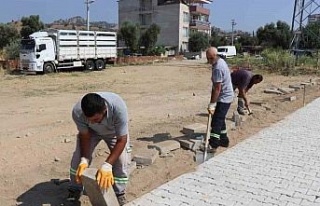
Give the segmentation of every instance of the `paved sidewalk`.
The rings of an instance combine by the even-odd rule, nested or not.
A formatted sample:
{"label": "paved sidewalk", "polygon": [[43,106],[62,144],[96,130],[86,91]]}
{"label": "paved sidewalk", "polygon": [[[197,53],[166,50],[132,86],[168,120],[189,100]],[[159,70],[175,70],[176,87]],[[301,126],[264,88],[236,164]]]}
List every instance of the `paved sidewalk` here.
{"label": "paved sidewalk", "polygon": [[163,185],[128,204],[125,206],[187,206],[191,205],[200,206],[216,206],[220,205],[229,206],[305,206],[309,205],[316,206],[320,206],[320,98],[319,98],[286,118],[282,121],[271,126],[202,164],[198,166],[195,172],[185,174]]}

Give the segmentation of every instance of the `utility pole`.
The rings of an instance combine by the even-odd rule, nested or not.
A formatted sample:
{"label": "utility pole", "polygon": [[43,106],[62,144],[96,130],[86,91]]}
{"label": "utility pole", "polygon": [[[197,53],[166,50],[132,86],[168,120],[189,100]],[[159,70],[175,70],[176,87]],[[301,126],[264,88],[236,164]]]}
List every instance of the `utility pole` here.
{"label": "utility pole", "polygon": [[231,44],[233,47],[234,43],[234,28],[236,24],[234,19],[233,18],[231,22],[232,26],[232,40]]}
{"label": "utility pole", "polygon": [[85,2],[86,6],[87,16],[86,21],[87,27],[87,31],[91,30],[90,29],[90,25],[89,12],[89,5],[95,1],[96,0],[86,0]]}

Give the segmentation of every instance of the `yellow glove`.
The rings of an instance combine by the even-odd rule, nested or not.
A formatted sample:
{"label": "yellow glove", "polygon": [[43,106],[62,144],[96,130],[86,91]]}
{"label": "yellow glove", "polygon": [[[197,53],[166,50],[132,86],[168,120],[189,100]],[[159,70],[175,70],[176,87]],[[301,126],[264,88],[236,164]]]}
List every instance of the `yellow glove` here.
{"label": "yellow glove", "polygon": [[96,177],[96,179],[100,188],[102,189],[106,189],[110,187],[114,184],[114,179],[112,171],[112,165],[106,162],[105,162],[97,172]]}
{"label": "yellow glove", "polygon": [[84,157],[81,157],[81,160],[79,165],[77,169],[75,179],[78,184],[82,183],[81,182],[81,177],[85,169],[88,168],[88,159]]}

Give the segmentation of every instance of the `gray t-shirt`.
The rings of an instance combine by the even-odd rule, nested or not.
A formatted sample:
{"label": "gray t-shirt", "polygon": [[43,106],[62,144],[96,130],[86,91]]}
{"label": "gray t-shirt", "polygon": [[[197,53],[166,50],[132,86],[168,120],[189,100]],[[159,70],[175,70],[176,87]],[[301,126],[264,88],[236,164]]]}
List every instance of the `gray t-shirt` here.
{"label": "gray t-shirt", "polygon": [[219,102],[226,103],[230,103],[233,101],[234,93],[231,78],[229,67],[223,59],[219,58],[217,62],[216,63],[212,65],[212,82],[215,83],[221,83],[221,91],[217,101]]}
{"label": "gray t-shirt", "polygon": [[127,108],[125,103],[119,95],[109,92],[95,92],[105,99],[105,103],[107,107],[107,112],[101,123],[90,123],[85,116],[82,111],[81,106],[81,100],[74,105],[72,113],[72,117],[76,125],[79,132],[87,132],[87,131],[91,132],[95,135],[104,136],[118,136],[116,137],[122,136],[128,134],[128,117]]}

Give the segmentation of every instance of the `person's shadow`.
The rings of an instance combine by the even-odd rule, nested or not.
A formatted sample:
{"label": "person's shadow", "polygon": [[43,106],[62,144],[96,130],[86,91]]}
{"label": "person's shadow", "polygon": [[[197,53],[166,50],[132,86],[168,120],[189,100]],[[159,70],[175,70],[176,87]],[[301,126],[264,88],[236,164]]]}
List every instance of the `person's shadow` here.
{"label": "person's shadow", "polygon": [[80,202],[74,203],[67,202],[66,199],[68,195],[68,183],[64,183],[59,185],[55,184],[52,179],[51,181],[39,183],[34,186],[22,194],[18,197],[17,198],[17,202],[19,206],[44,206],[42,205],[59,206],[63,205],[66,206],[76,206],[81,205]]}

